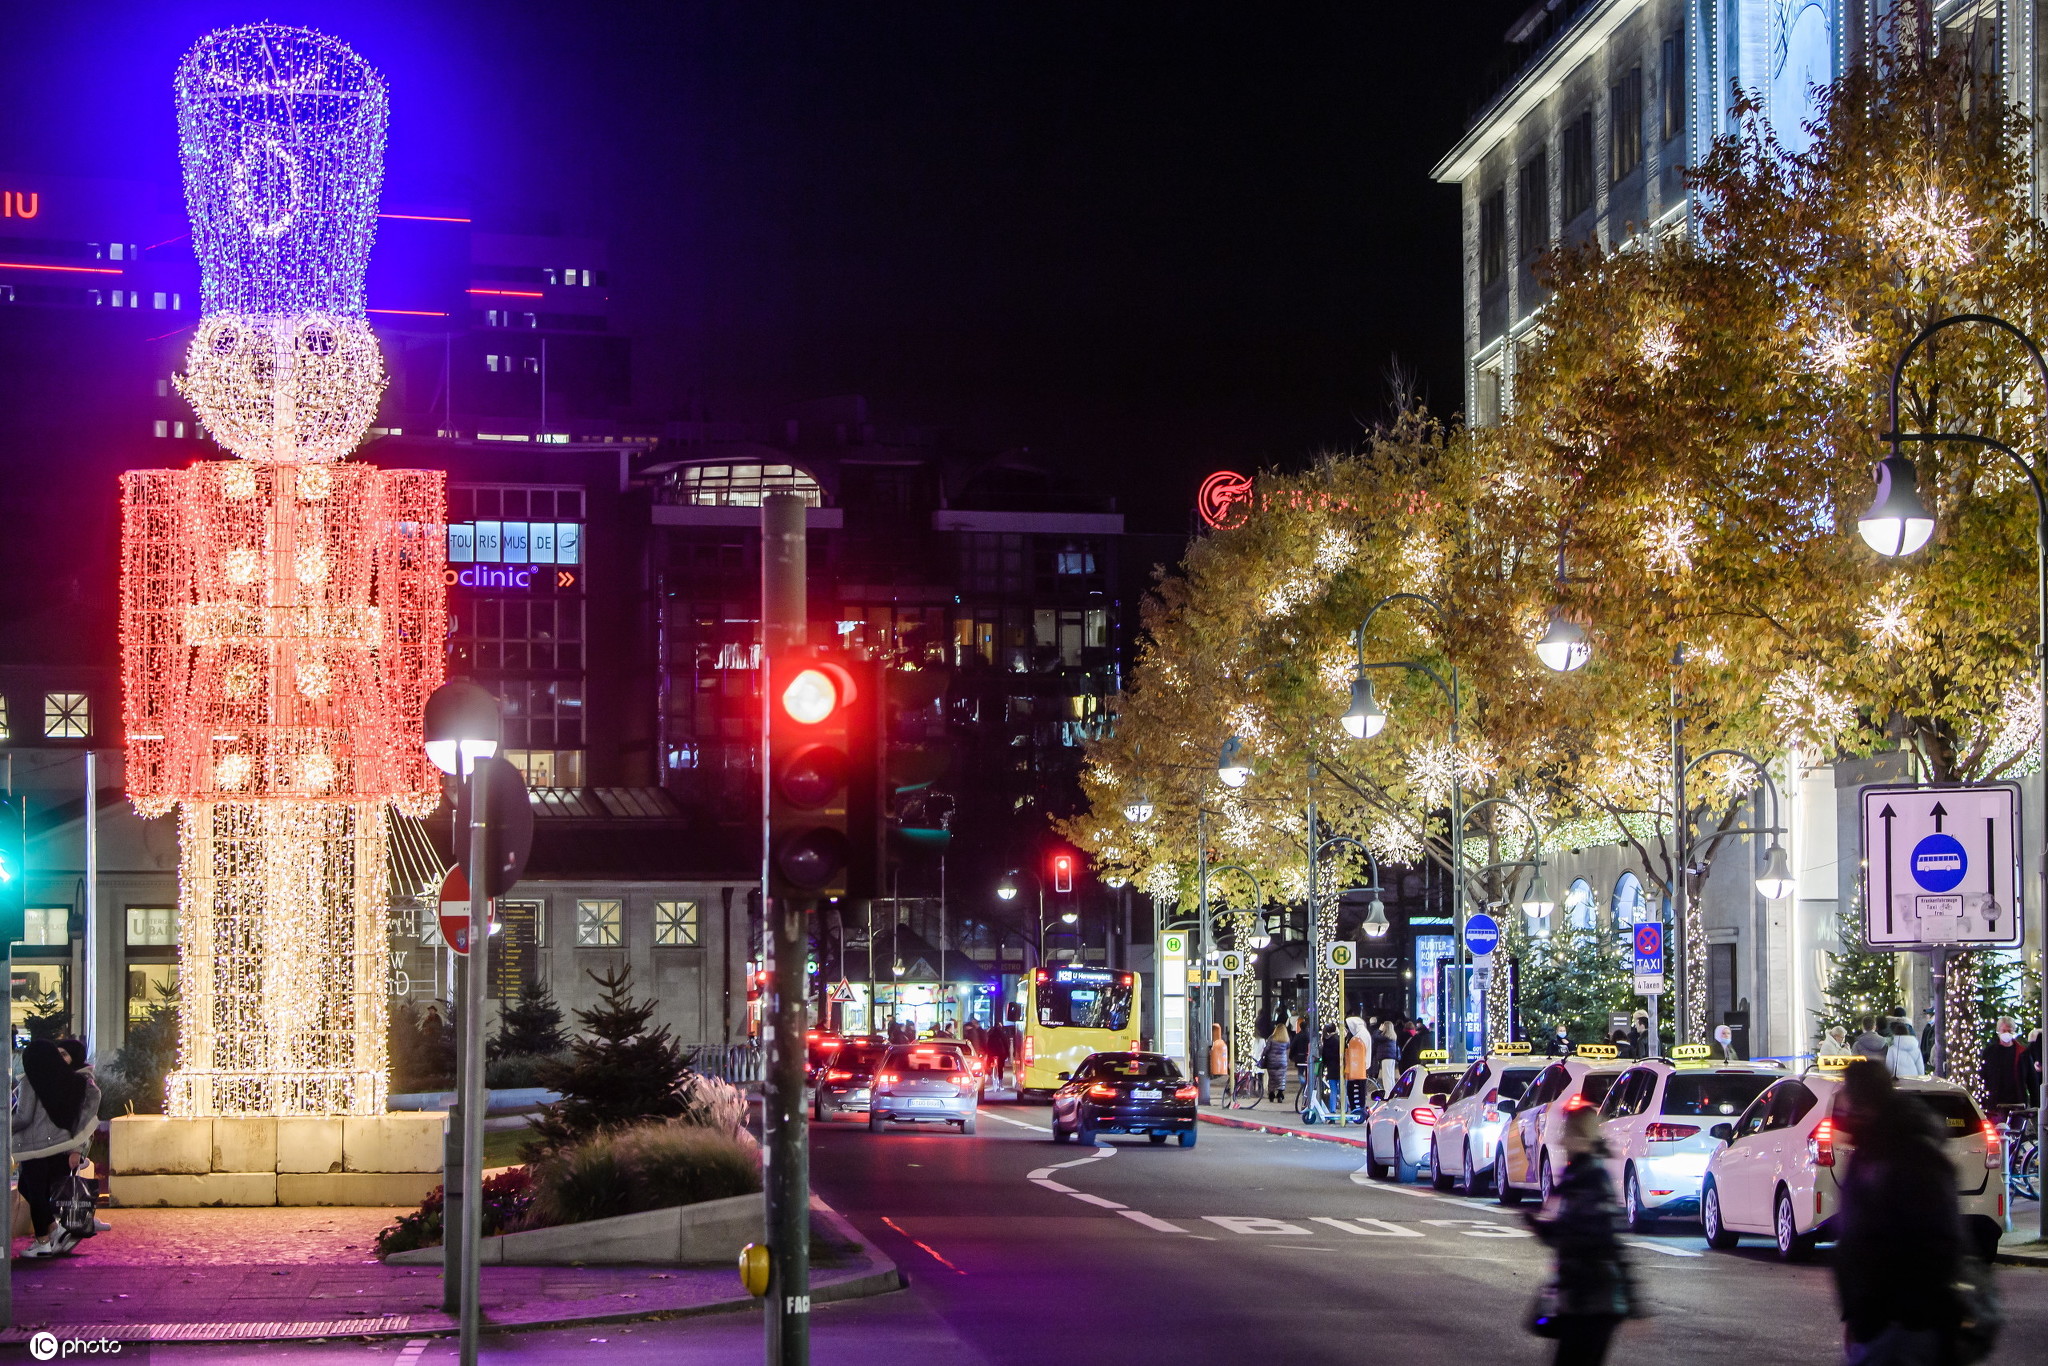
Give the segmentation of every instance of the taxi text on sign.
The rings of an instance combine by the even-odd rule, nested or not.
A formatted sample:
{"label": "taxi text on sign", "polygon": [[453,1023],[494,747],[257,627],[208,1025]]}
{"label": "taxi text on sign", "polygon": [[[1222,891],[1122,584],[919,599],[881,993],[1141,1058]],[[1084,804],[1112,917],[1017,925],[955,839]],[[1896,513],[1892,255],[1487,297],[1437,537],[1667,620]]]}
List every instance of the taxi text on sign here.
{"label": "taxi text on sign", "polygon": [[1865,940],[1872,949],[2019,947],[2023,935],[2019,790],[2012,784],[1961,788],[1866,786],[1859,790]]}

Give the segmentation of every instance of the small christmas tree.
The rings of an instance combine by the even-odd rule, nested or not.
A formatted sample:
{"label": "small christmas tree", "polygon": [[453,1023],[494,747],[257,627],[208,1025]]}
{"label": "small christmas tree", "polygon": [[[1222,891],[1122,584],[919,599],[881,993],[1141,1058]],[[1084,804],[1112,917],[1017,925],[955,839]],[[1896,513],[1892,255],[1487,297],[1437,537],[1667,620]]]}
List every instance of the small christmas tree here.
{"label": "small christmas tree", "polygon": [[1828,954],[1829,968],[1823,991],[1823,1007],[1816,1012],[1816,1034],[1841,1024],[1852,1041],[1866,1018],[1885,1015],[1899,1000],[1894,953],[1864,950],[1860,896],[1838,914],[1839,950]]}
{"label": "small christmas tree", "polygon": [[523,1153],[531,1161],[603,1130],[651,1118],[675,1118],[690,1109],[685,1083],[690,1068],[666,1026],[648,1028],[655,1002],[632,999],[630,968],[620,967],[589,974],[603,992],[595,1008],[575,1012],[587,1036],[574,1040],[568,1058],[544,1062],[536,1071],[536,1081],[564,1097],[532,1121],[534,1136]]}
{"label": "small christmas tree", "polygon": [[1592,927],[1558,928],[1548,940],[1535,940],[1518,924],[1511,926],[1508,944],[1518,964],[1518,1010],[1522,1034],[1540,1052],[1559,1024],[1565,1025],[1575,1043],[1606,1042],[1611,1013],[1633,1008],[1632,979],[1614,935]]}
{"label": "small christmas tree", "polygon": [[498,1032],[490,1041],[489,1052],[493,1059],[509,1056],[551,1056],[569,1047],[569,1038],[562,1028],[563,1013],[545,983],[530,980],[522,984],[517,1002],[503,1011]]}

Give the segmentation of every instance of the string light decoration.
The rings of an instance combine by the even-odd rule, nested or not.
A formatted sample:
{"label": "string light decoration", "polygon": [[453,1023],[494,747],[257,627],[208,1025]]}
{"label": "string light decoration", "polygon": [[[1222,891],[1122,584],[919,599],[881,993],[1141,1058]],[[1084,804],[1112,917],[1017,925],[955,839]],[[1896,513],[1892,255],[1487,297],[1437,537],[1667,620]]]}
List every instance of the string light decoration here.
{"label": "string light decoration", "polygon": [[179,386],[210,433],[239,458],[124,475],[121,614],[128,793],[142,815],[180,812],[180,1060],[166,1087],[172,1115],[370,1115],[385,1111],[390,808],[423,817],[441,797],[420,736],[425,698],[442,680],[446,620],[444,475],[346,463],[373,416],[384,369],[364,312],[363,278],[373,237],[386,114],[383,79],[349,49],[320,33],[263,24],[211,33],[184,58],[176,77],[181,159],[202,277],[203,312]]}

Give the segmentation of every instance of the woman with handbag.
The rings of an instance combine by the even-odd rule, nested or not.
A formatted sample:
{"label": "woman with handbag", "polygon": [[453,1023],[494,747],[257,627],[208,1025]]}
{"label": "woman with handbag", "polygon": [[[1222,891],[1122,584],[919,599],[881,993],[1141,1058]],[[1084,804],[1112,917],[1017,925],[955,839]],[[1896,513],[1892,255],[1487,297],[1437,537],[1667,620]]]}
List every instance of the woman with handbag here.
{"label": "woman with handbag", "polygon": [[29,1208],[34,1240],[24,1255],[33,1258],[54,1256],[70,1250],[78,1238],[57,1224],[55,1199],[59,1185],[85,1161],[85,1152],[98,1121],[100,1089],[88,1070],[73,1067],[55,1041],[33,1039],[22,1052],[24,1081],[18,1092],[12,1116],[13,1152],[19,1167],[18,1190]]}
{"label": "woman with handbag", "polygon": [[1625,1251],[1618,1234],[1621,1215],[1604,1162],[1597,1111],[1589,1107],[1567,1111],[1560,1140],[1568,1161],[1543,1209],[1524,1216],[1537,1236],[1556,1251],[1556,1269],[1552,1280],[1542,1288],[1529,1318],[1532,1332],[1556,1340],[1555,1366],[1600,1366],[1619,1322],[1637,1312]]}

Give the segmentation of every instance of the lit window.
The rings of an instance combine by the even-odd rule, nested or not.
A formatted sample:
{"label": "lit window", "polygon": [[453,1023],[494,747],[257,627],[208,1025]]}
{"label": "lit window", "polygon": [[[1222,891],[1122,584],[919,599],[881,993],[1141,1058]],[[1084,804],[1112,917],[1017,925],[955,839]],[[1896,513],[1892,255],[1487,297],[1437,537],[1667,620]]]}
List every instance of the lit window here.
{"label": "lit window", "polygon": [[11,719],[9,714],[7,700],[4,695],[0,695],[0,742],[11,740]]}
{"label": "lit window", "polygon": [[174,420],[172,423],[172,435],[176,438],[183,438],[187,435],[185,422],[181,420]]}
{"label": "lit window", "polygon": [[160,378],[155,382],[156,386],[155,392],[157,396],[162,397],[168,396],[169,390],[169,380]]}
{"label": "lit window", "polygon": [[175,946],[178,941],[178,915],[176,907],[154,907],[132,906],[127,909],[127,943],[132,946]]}
{"label": "lit window", "polygon": [[698,902],[659,900],[655,904],[655,943],[659,946],[691,946],[698,944]]}
{"label": "lit window", "polygon": [[177,292],[172,292],[170,296],[170,308],[175,311],[182,309],[181,294]]}
{"label": "lit window", "polygon": [[153,307],[158,310],[162,310],[167,307],[168,295],[162,291],[153,292]]}
{"label": "lit window", "polygon": [[522,358],[522,368],[526,374],[535,375],[540,374],[540,362],[538,358],[529,356]]}
{"label": "lit window", "polygon": [[702,465],[685,468],[678,473],[686,502],[696,505],[750,507],[760,507],[763,495],[772,492],[793,492],[803,497],[807,506],[823,507],[823,490],[806,470],[787,464],[743,464],[739,465]]}
{"label": "lit window", "polygon": [[580,947],[605,947],[618,946],[621,942],[622,901],[616,899],[591,899],[577,901],[576,945]]}
{"label": "lit window", "polygon": [[45,694],[43,712],[45,737],[53,739],[87,739],[90,733],[90,708],[88,696],[83,693],[57,692]]}
{"label": "lit window", "polygon": [[159,419],[153,422],[153,433],[156,438],[166,438],[169,434],[169,424],[167,420]]}
{"label": "lit window", "polygon": [[39,946],[68,946],[71,909],[67,906],[50,907],[28,907],[25,912],[23,944]]}
{"label": "lit window", "polygon": [[170,962],[131,963],[127,970],[127,1011],[129,1022],[134,1025],[146,1021],[154,1011],[174,1003],[178,985],[178,965]]}
{"label": "lit window", "polygon": [[108,255],[110,259],[117,260],[124,259],[124,244],[120,243],[113,243],[109,245]]}

